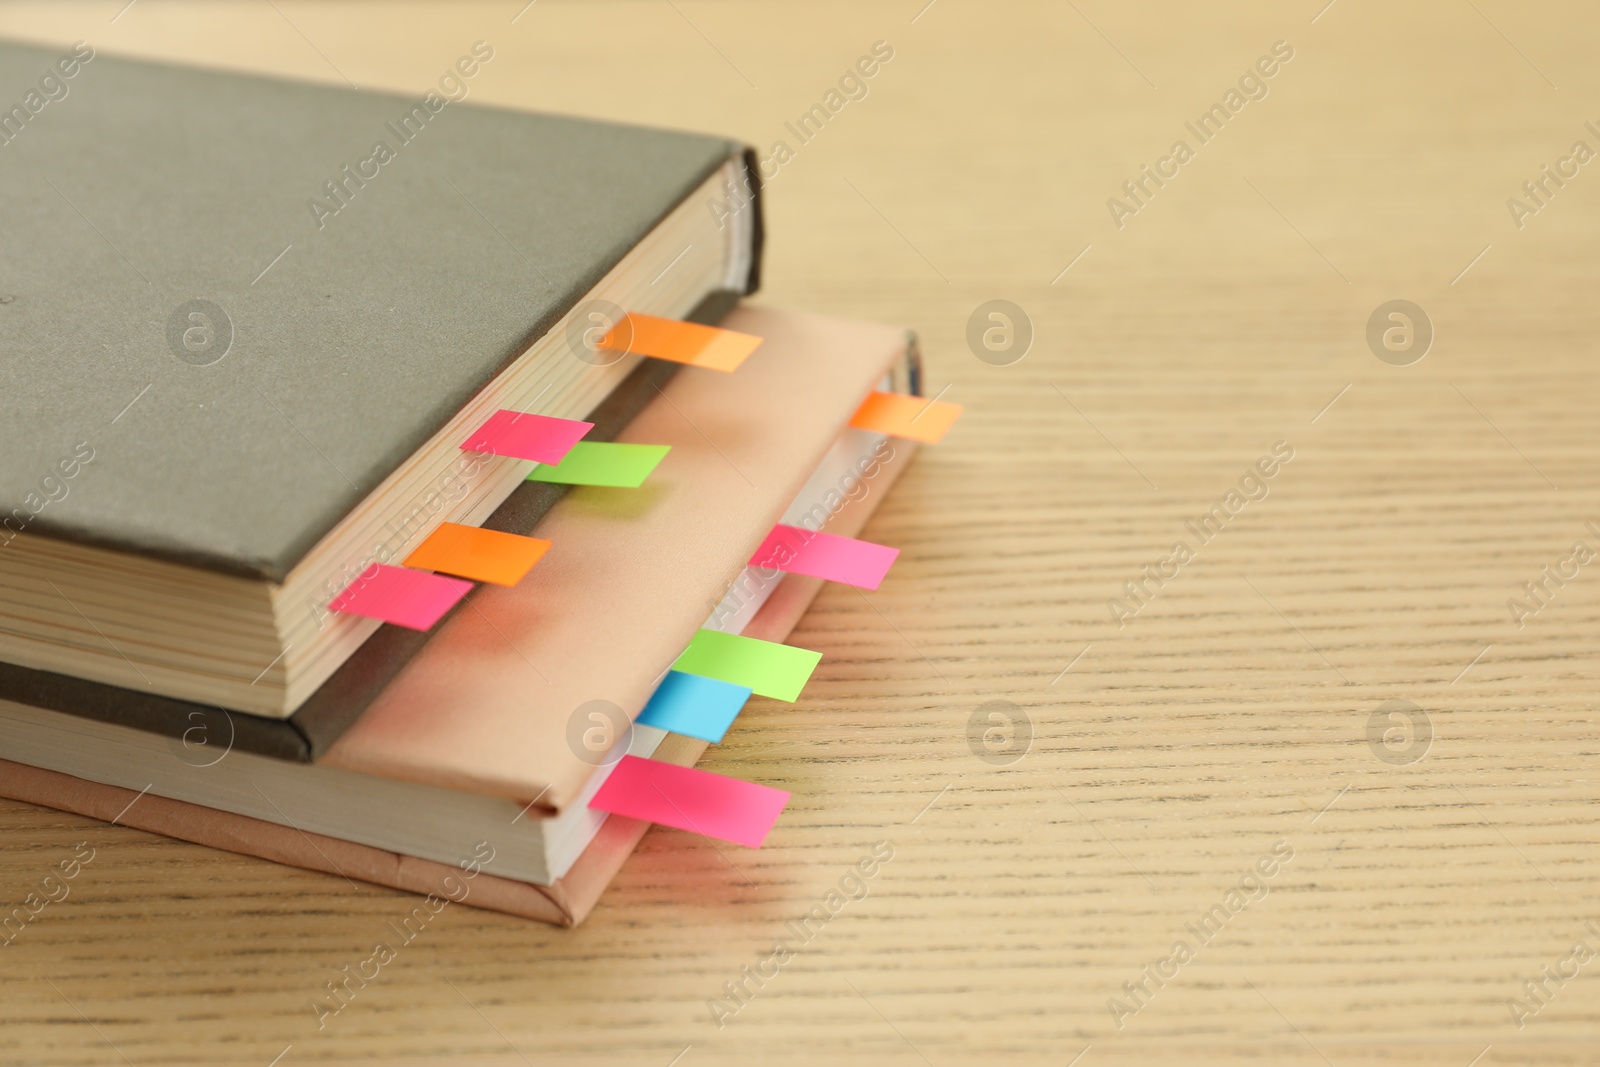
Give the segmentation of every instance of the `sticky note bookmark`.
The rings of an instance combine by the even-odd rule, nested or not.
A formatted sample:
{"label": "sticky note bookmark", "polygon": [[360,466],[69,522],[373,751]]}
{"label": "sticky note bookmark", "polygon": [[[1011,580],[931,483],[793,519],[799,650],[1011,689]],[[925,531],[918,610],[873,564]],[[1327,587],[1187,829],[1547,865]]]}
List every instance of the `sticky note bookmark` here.
{"label": "sticky note bookmark", "polygon": [[789,799],[789,792],[692,768],[628,755],[622,758],[590,801],[588,807],[612,814],[644,820],[759,849]]}
{"label": "sticky note bookmark", "polygon": [[796,701],[821,657],[821,653],[746,637],[701,629],[673,665],[674,670],[715,679],[751,689],[756,694],[788,702]]}
{"label": "sticky note bookmark", "polygon": [[751,688],[670,669],[636,720],[637,723],[715,743],[720,743],[726,731],[752,694]]}
{"label": "sticky note bookmark", "polygon": [[955,422],[964,409],[962,405],[895,393],[872,392],[849,421],[853,427],[926,443],[937,443]]}
{"label": "sticky note bookmark", "polygon": [[329,610],[371,618],[419,631],[427,631],[473,587],[473,583],[417,570],[380,564],[374,564],[329,603]]}
{"label": "sticky note bookmark", "polygon": [[694,366],[728,372],[737,369],[762,342],[762,338],[716,327],[628,312],[601,340],[599,347],[614,351],[624,351]]}
{"label": "sticky note bookmark", "polygon": [[552,545],[550,541],[448,522],[435,529],[404,561],[406,567],[443,572],[463,578],[507,586],[515,586]]}
{"label": "sticky note bookmark", "polygon": [[593,427],[592,423],[501,409],[493,415],[461,444],[460,449],[546,463],[559,463],[573,445]]}
{"label": "sticky note bookmark", "polygon": [[670,446],[624,443],[579,441],[573,445],[560,462],[552,465],[542,463],[528,476],[528,480],[549,483],[606,487],[637,488],[660,463],[670,450]]}
{"label": "sticky note bookmark", "polygon": [[777,524],[749,561],[752,566],[815,577],[875,591],[899,553],[898,549],[873,543],[782,524]]}

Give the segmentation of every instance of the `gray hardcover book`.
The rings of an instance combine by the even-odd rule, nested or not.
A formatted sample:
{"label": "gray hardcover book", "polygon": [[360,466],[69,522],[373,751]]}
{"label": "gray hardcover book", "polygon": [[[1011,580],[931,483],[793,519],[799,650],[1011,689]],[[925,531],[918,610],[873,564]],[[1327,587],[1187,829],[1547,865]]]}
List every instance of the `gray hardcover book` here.
{"label": "gray hardcover book", "polygon": [[596,436],[616,430],[669,370],[655,361],[592,351],[584,329],[616,308],[707,321],[756,284],[761,229],[751,158],[726,139],[480,106],[469,98],[502,60],[481,41],[467,46],[436,84],[410,97],[115,59],[81,44],[52,49],[0,44],[0,193],[7,208],[0,286],[0,696],[181,734],[197,708],[247,712],[255,749],[305,759],[355,714],[413,638],[380,637],[385,654],[358,656],[379,624],[326,611],[327,600],[372,561],[404,555],[440,521],[525,524],[553,499],[551,487],[523,485],[530,463],[496,459],[458,477],[462,429],[499,406],[597,422]]}

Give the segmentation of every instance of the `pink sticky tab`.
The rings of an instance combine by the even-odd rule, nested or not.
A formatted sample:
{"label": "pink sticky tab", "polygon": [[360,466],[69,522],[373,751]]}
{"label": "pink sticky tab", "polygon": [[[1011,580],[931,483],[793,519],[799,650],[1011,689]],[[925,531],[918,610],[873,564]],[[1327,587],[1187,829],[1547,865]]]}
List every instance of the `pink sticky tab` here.
{"label": "pink sticky tab", "polygon": [[759,849],[790,797],[786,791],[691,768],[628,755],[623,757],[588,804],[591,808],[622,816],[640,819]]}
{"label": "pink sticky tab", "polygon": [[898,549],[860,540],[778,524],[772,530],[749,562],[753,566],[820,578],[872,590],[876,590],[899,553]]}
{"label": "pink sticky tab", "polygon": [[460,449],[553,464],[558,464],[576,442],[593,428],[593,423],[513,411],[503,409],[498,411],[461,444]]}
{"label": "pink sticky tab", "polygon": [[371,618],[420,631],[428,630],[473,587],[473,582],[450,578],[424,571],[379,564],[374,564],[329,603],[329,608],[334,611]]}

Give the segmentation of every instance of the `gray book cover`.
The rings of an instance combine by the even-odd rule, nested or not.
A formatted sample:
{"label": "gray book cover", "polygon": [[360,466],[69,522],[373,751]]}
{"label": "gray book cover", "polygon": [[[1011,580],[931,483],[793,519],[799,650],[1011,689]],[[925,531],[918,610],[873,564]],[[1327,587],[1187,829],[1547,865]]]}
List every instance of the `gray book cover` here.
{"label": "gray book cover", "polygon": [[118,59],[81,45],[49,49],[0,44],[0,200],[6,207],[0,276],[0,503],[12,521],[5,527],[279,582],[302,556],[482,388],[583,297],[664,216],[740,149],[720,138],[480,106],[458,97],[495,62],[492,47],[479,42],[453,71],[450,86],[411,97]]}
{"label": "gray book cover", "polygon": [[[297,560],[481,389],[588,292],[660,220],[735,153],[744,156],[754,221],[747,293],[757,287],[762,235],[758,172],[753,154],[719,138],[478,106],[462,100],[493,50],[476,46],[445,92],[408,97],[117,59],[82,45],[45,49],[0,42],[0,197],[8,208],[0,255],[0,524],[18,529],[251,577],[280,581]],[[311,760],[352,723],[429,635],[384,625],[288,721],[271,720],[0,662],[0,697],[169,735],[188,754],[195,738],[293,760]],[[673,373],[673,365],[646,359],[590,416],[595,441],[613,436]],[[483,525],[526,532],[565,490],[526,482]],[[716,323],[740,294],[713,292],[688,318]]]}

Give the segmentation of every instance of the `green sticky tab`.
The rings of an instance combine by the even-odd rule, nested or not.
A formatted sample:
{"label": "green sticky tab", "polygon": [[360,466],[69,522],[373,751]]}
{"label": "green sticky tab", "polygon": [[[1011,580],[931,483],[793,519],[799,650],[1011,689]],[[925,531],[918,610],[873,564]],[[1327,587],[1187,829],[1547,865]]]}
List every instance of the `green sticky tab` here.
{"label": "green sticky tab", "polygon": [[745,687],[760,695],[789,702],[796,700],[821,658],[821,653],[746,637],[701,629],[674,664],[672,669]]}
{"label": "green sticky tab", "polygon": [[527,478],[532,481],[562,484],[609,487],[638,488],[670,450],[670,446],[605,442],[580,442],[575,443],[558,464],[539,464]]}

